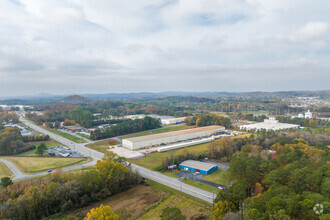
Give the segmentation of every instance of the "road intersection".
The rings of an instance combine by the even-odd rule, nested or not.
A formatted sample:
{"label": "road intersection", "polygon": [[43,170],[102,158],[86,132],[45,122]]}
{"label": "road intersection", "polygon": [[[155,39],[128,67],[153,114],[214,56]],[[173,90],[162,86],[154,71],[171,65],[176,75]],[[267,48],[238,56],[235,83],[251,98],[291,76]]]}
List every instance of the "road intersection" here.
{"label": "road intersection", "polygon": [[[216,194],[191,186],[182,182],[178,179],[164,175],[160,173],[152,171],[143,167],[133,164],[131,164],[132,169],[143,177],[175,189],[213,204]],[[87,163],[64,168],[61,170],[65,171],[77,169],[89,166],[96,164],[97,160],[101,160],[104,154],[100,152],[96,151],[85,146],[86,143],[79,144],[71,141],[61,136],[55,134],[49,131],[38,126],[22,117],[21,116],[20,121],[34,130],[49,136],[56,141],[65,145],[72,149],[92,158],[93,158],[93,161]],[[12,170],[15,176],[12,180],[19,180],[34,177],[40,176],[48,174],[48,172],[44,172],[35,174],[27,175],[24,174],[20,171],[10,162],[5,160],[0,160],[3,162]]]}

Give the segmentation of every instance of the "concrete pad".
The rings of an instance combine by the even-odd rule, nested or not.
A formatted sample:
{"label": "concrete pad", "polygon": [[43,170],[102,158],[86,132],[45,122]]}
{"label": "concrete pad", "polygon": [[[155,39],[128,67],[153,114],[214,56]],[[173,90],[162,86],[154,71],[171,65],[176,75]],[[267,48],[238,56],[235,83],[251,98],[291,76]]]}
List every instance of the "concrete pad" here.
{"label": "concrete pad", "polygon": [[120,156],[131,159],[134,159],[139,158],[144,156],[146,155],[140,152],[131,150],[123,147],[116,146],[112,148],[109,148],[109,151],[111,151],[115,153]]}

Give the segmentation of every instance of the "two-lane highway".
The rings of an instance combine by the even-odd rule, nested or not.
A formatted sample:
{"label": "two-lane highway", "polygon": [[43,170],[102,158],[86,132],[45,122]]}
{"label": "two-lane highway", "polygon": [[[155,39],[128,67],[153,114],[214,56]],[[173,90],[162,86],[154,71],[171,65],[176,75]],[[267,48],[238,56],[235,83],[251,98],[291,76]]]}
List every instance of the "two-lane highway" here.
{"label": "two-lane highway", "polygon": [[[150,179],[154,181],[167,186],[183,192],[208,202],[213,203],[216,196],[215,194],[206,191],[189,185],[181,182],[181,181],[175,178],[164,175],[134,164],[132,164],[132,169],[138,173],[145,178]],[[71,141],[65,138],[55,134],[32,123],[22,117],[20,119],[22,123],[41,133],[49,135],[50,137],[58,142],[63,144],[85,155],[93,158],[93,161],[88,163],[79,165],[79,167],[70,167],[66,169],[64,167],[63,170],[79,169],[79,168],[96,164],[96,161],[101,159],[103,157],[103,153],[96,151],[85,146],[87,144],[78,144]],[[31,175],[24,177],[27,178]],[[39,175],[38,173],[34,175]]]}

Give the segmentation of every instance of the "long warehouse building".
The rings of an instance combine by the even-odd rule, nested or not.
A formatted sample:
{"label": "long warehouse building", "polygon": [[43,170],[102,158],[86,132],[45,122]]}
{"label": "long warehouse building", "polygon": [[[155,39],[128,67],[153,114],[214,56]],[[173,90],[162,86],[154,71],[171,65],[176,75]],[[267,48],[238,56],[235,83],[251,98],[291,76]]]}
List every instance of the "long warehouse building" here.
{"label": "long warehouse building", "polygon": [[132,150],[135,150],[147,147],[151,147],[155,146],[166,145],[188,140],[199,138],[212,135],[216,133],[223,132],[226,128],[222,126],[205,126],[207,127],[202,127],[182,130],[163,133],[131,138],[123,139],[122,142],[122,146]]}

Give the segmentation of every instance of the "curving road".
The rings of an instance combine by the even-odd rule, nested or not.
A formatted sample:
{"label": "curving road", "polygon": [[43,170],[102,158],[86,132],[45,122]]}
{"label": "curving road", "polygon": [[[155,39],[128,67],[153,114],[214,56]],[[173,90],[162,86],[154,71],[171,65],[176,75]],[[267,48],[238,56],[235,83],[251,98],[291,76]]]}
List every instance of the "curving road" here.
{"label": "curving road", "polygon": [[[183,192],[208,202],[213,203],[216,196],[215,194],[206,191],[186,184],[175,178],[164,175],[134,164],[131,164],[132,169],[138,173],[145,178],[152,180],[159,183]],[[83,164],[70,167],[63,168],[64,171],[76,169],[96,164],[97,160],[102,159],[103,153],[96,151],[86,147],[84,143],[82,144],[75,143],[65,138],[55,134],[32,123],[22,117],[20,117],[21,122],[35,130],[46,135],[48,135],[53,139],[85,155],[93,158],[93,161]],[[38,174],[26,175],[17,175],[13,180],[23,179],[47,174],[47,172],[43,172]],[[18,171],[21,172],[14,166]]]}
{"label": "curving road", "polygon": [[15,176],[15,178],[12,178],[15,180],[16,177],[20,178],[24,178],[26,175],[21,172],[13,163],[9,161],[4,159],[0,159],[0,162],[2,162],[12,171]]}

